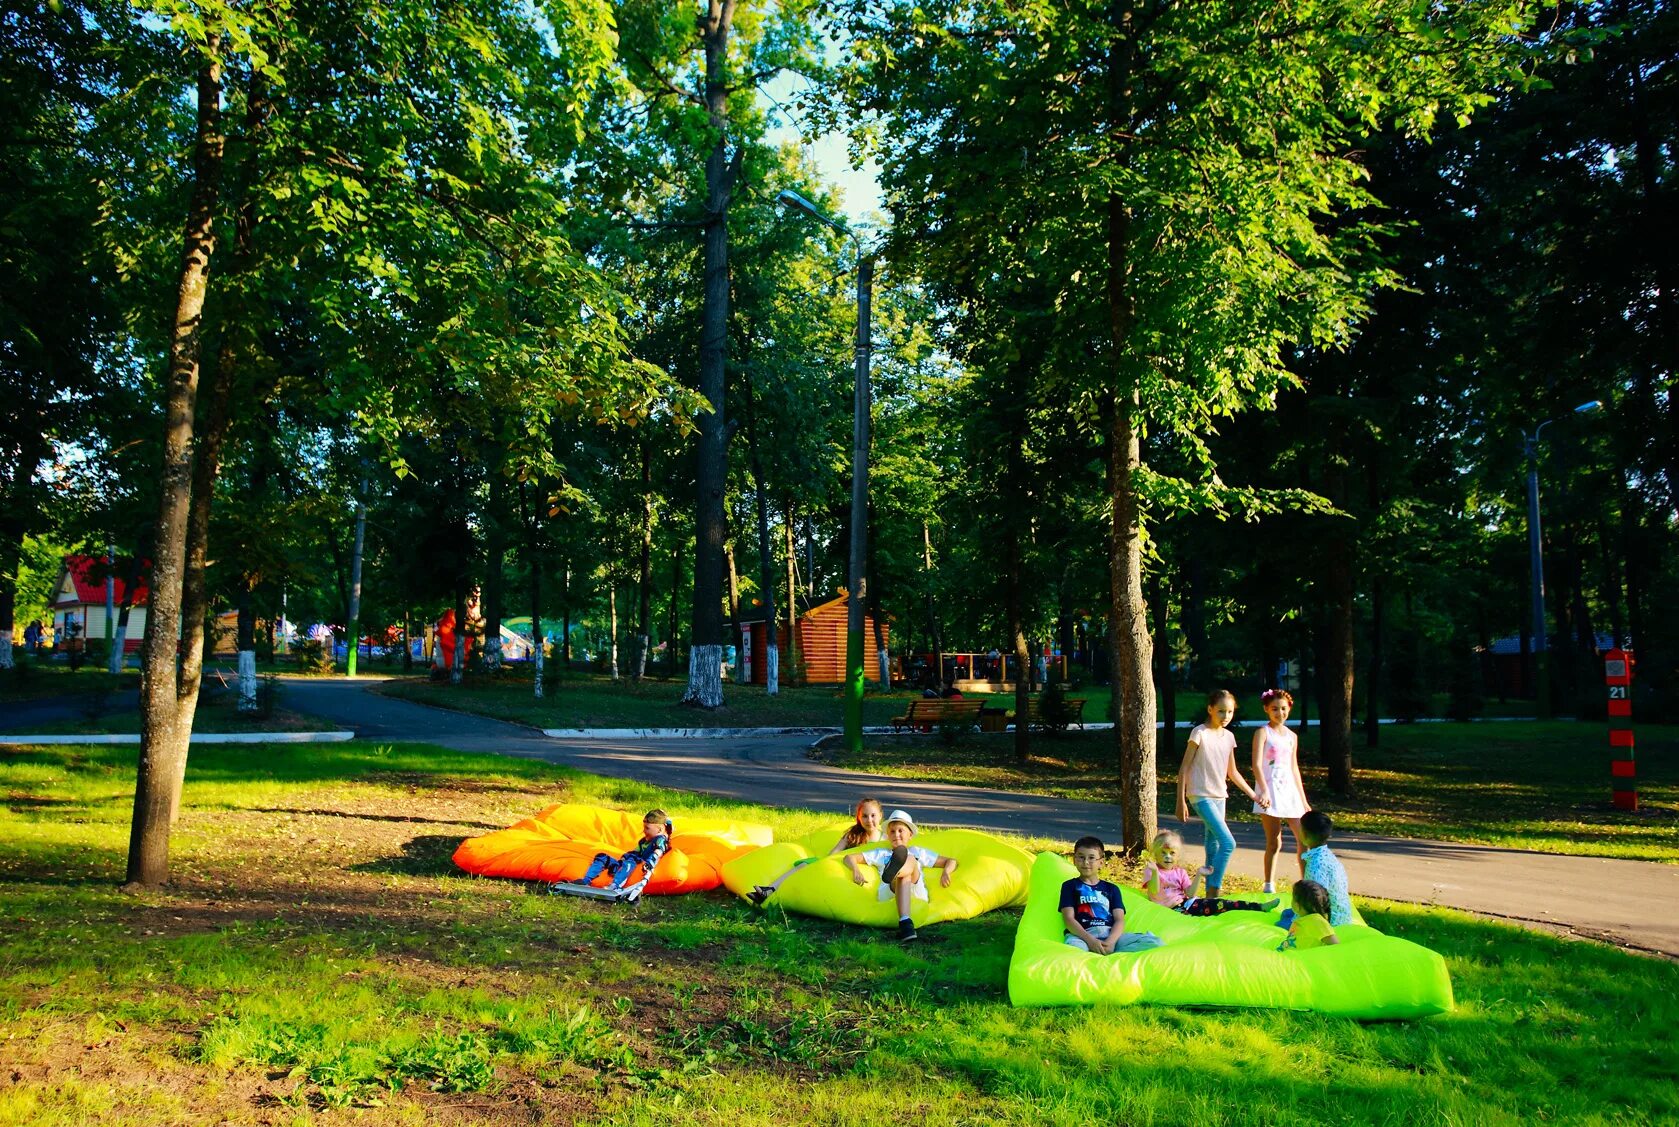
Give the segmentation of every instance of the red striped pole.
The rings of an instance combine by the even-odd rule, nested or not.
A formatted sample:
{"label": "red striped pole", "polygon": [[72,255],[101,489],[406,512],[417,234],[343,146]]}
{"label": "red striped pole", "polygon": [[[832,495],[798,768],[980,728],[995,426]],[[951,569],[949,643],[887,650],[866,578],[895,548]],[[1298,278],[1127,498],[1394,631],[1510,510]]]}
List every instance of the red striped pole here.
{"label": "red striped pole", "polygon": [[1608,715],[1613,804],[1618,809],[1636,811],[1638,807],[1630,691],[1633,663],[1632,651],[1613,649],[1605,654],[1605,679],[1608,695]]}

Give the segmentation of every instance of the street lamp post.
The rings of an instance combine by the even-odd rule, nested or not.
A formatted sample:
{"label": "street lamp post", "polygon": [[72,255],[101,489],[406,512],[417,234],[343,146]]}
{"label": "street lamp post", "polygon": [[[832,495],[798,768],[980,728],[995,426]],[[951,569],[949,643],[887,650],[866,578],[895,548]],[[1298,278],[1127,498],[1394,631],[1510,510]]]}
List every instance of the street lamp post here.
{"label": "street lamp post", "polygon": [[[1531,645],[1534,658],[1535,693],[1541,717],[1549,718],[1552,712],[1548,672],[1548,643],[1544,609],[1544,582],[1538,476],[1539,442],[1544,428],[1562,417],[1541,421],[1531,433],[1523,432],[1524,452],[1527,462],[1528,532],[1530,562],[1530,621]],[[1602,409],[1601,401],[1591,400],[1573,409],[1573,414],[1590,413]]]}
{"label": "street lamp post", "polygon": [[[823,213],[815,204],[793,190],[782,190],[777,201],[801,211],[851,239],[857,254],[857,318],[855,350],[853,456],[846,662],[843,717],[845,747],[851,751],[862,751],[862,705],[864,693],[864,623],[867,592],[866,565],[868,476],[871,402],[870,384],[872,283],[875,257],[865,253],[856,235],[847,226]],[[794,615],[793,608],[789,608],[790,624]]]}

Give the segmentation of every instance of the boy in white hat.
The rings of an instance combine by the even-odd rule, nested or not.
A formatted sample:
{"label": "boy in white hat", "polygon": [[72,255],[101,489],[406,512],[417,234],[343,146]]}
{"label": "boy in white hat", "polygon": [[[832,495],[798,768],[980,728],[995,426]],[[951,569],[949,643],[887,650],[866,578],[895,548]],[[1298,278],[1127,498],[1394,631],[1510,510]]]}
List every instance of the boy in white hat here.
{"label": "boy in white hat", "polygon": [[899,915],[899,938],[902,943],[919,939],[911,917],[911,899],[929,900],[924,874],[926,867],[941,868],[941,887],[948,887],[958,863],[956,859],[943,857],[926,848],[909,844],[917,831],[912,817],[904,810],[894,810],[887,819],[885,829],[888,846],[848,855],[844,860],[859,884],[864,882],[855,862],[859,859],[876,867],[882,876],[877,898],[884,900],[895,898]]}

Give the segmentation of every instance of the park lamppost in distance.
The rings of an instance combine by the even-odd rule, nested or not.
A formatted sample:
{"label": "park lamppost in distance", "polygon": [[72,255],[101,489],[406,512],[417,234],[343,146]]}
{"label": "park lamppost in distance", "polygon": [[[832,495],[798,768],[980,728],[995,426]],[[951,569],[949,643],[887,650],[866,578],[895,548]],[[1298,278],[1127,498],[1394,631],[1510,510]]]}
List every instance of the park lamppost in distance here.
{"label": "park lamppost in distance", "polygon": [[[1548,643],[1544,609],[1544,583],[1538,483],[1538,463],[1539,441],[1545,427],[1567,416],[1560,416],[1540,422],[1531,433],[1524,432],[1524,450],[1527,461],[1528,526],[1530,558],[1530,624],[1532,652],[1534,656],[1535,692],[1541,717],[1549,718],[1552,712],[1548,672]],[[1592,400],[1575,407],[1572,414],[1584,414],[1600,410],[1603,405],[1600,400]]]}
{"label": "park lamppost in distance", "polygon": [[[843,717],[845,747],[851,751],[862,751],[862,706],[864,691],[864,608],[867,595],[866,548],[868,457],[870,434],[870,361],[872,277],[875,261],[873,255],[866,254],[859,239],[846,225],[822,212],[814,203],[788,188],[778,194],[778,202],[797,209],[851,239],[857,255],[857,322],[855,348],[853,479],[852,483],[846,665]],[[796,619],[796,608],[789,607],[790,632]]]}

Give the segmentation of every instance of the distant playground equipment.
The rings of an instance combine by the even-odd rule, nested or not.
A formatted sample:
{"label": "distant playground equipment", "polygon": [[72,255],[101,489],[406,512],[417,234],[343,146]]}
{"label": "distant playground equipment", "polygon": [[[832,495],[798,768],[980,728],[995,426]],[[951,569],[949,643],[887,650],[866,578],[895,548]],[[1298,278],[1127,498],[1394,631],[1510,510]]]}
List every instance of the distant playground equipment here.
{"label": "distant playground equipment", "polygon": [[[445,670],[452,669],[455,658],[456,624],[455,610],[451,609],[446,611],[437,619],[434,629],[435,637],[433,664]],[[503,622],[499,631],[503,660],[522,661],[531,659],[534,653],[534,645],[530,639],[509,628],[509,622]],[[477,614],[478,603],[474,600],[467,603],[467,625],[464,635],[463,655],[467,660],[481,643],[487,626],[485,619]]]}

